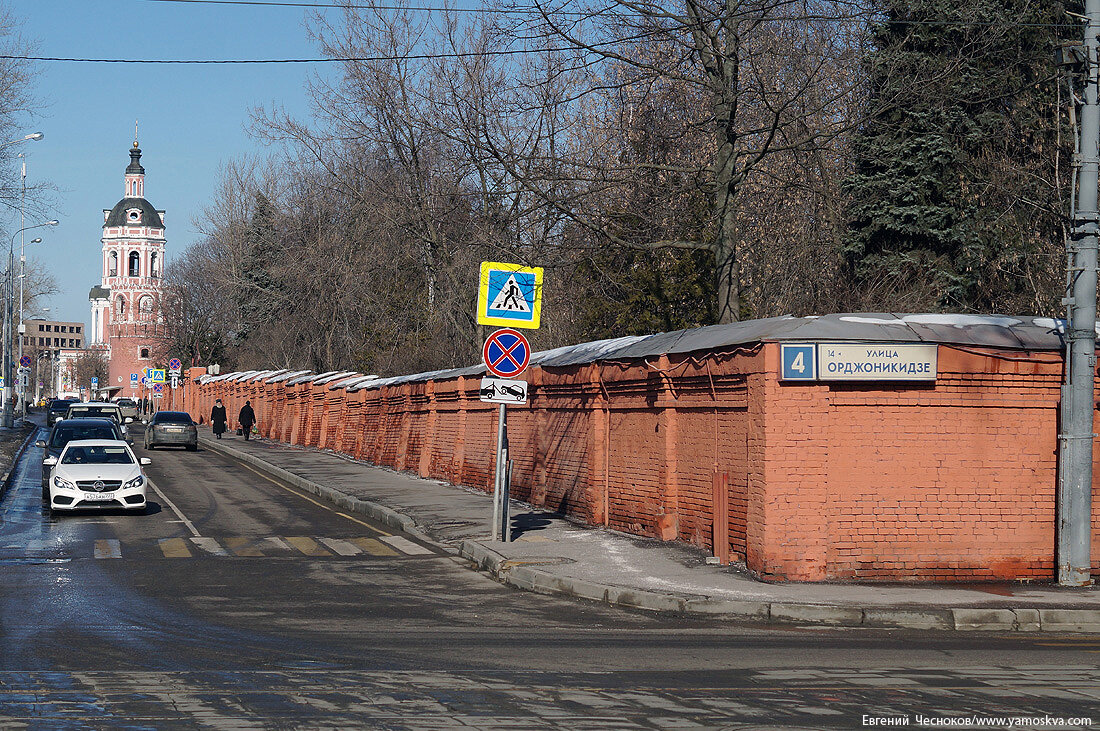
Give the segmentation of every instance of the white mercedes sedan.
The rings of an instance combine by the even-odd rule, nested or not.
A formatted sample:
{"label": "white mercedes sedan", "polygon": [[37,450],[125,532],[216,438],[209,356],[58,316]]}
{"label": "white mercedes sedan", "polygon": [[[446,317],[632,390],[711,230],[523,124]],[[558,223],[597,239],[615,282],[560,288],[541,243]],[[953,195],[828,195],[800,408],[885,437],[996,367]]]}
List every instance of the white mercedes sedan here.
{"label": "white mercedes sedan", "polygon": [[121,508],[134,511],[143,511],[146,506],[146,479],[141,466],[151,464],[148,458],[137,459],[127,442],[116,440],[75,440],[69,442],[59,457],[47,457],[43,466],[51,470],[49,485],[49,504],[51,511],[71,510],[93,508]]}

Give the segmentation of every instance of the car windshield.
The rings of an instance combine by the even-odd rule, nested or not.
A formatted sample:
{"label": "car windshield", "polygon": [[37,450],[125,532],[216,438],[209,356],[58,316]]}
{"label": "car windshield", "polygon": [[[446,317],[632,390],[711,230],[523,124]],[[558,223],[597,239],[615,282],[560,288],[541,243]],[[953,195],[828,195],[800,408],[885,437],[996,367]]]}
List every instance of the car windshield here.
{"label": "car windshield", "polygon": [[134,460],[125,446],[78,446],[67,449],[61,460],[61,464],[133,464]]}
{"label": "car windshield", "polygon": [[154,416],[152,424],[177,424],[192,425],[192,418],[186,413],[182,412],[160,412]]}
{"label": "car windshield", "polygon": [[105,416],[118,419],[118,408],[114,406],[81,406],[79,407],[70,407],[69,414],[70,418]]}
{"label": "car windshield", "polygon": [[70,423],[57,426],[54,431],[50,443],[50,447],[59,448],[74,440],[100,439],[117,440],[118,436],[112,427],[105,424],[77,424]]}
{"label": "car windshield", "polygon": [[52,401],[49,406],[50,411],[67,411],[71,403],[67,401]]}

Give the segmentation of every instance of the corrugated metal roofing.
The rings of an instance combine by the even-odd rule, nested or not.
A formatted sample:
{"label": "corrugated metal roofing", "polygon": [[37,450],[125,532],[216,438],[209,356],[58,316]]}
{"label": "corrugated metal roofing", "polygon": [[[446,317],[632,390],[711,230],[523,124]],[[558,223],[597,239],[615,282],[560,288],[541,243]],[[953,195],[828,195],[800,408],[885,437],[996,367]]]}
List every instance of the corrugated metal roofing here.
{"label": "corrugated metal roofing", "polygon": [[354,371],[338,371],[320,375],[313,380],[313,385],[324,385],[332,382],[341,379],[358,374]]}
{"label": "corrugated metal roofing", "polygon": [[[643,336],[633,336],[595,341],[534,353],[530,364],[549,368],[575,366],[600,361],[620,361],[655,357],[661,355],[723,350],[765,342],[792,341],[917,342],[1014,350],[1060,351],[1064,349],[1064,320],[1026,316],[937,314],[842,313],[822,316],[793,317],[785,316]],[[330,388],[344,387],[348,392],[423,381],[486,374],[484,364],[467,367],[383,378],[333,371],[317,375],[307,371],[287,372],[266,381],[272,383],[286,380],[289,386],[308,381],[331,383]],[[235,374],[213,378],[217,381]]]}
{"label": "corrugated metal roofing", "polygon": [[266,383],[276,383],[283,382],[296,377],[311,373],[309,370],[298,370],[296,371],[292,370],[281,373],[278,375],[265,380]]}

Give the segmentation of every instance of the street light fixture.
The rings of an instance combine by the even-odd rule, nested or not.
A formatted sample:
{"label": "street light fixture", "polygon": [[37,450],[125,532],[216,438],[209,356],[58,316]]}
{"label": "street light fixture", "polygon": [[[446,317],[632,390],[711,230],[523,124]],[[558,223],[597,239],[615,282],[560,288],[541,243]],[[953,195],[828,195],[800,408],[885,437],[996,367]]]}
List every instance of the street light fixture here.
{"label": "street light fixture", "polygon": [[[8,429],[13,426],[12,381],[12,365],[11,318],[12,314],[11,301],[14,294],[12,278],[14,273],[12,249],[14,245],[14,236],[9,249],[9,264],[7,276],[7,295],[5,299],[5,314],[3,326],[3,370],[4,386],[2,390],[3,398],[3,412],[0,424]],[[21,170],[22,188],[20,207],[20,221],[21,229],[16,233],[19,234],[31,227],[25,227],[25,185],[26,169],[25,157]],[[33,132],[1,145],[4,147],[29,141],[38,141],[44,138],[43,132]],[[22,333],[19,340],[22,344]]]}

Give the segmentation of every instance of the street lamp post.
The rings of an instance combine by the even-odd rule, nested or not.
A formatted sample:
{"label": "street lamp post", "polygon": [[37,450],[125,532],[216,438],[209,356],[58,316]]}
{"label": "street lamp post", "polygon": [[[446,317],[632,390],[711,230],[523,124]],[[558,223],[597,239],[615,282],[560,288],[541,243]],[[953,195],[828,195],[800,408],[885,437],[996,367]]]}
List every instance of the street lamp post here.
{"label": "street lamp post", "polygon": [[[3,365],[4,391],[3,426],[10,427],[14,424],[13,415],[14,411],[12,395],[14,392],[12,388],[13,379],[12,356],[13,346],[11,332],[11,322],[14,311],[14,241],[16,236],[21,236],[25,231],[45,226],[58,225],[58,220],[51,220],[43,223],[23,227],[13,235],[9,245],[9,261],[6,279],[4,334],[4,350]],[[20,351],[22,351],[22,332],[24,328],[22,320],[22,305],[20,311]]]}
{"label": "street lamp post", "polygon": [[[9,251],[9,265],[7,275],[7,289],[5,299],[3,331],[3,345],[4,349],[3,364],[3,372],[4,384],[2,391],[3,403],[2,426],[8,428],[13,427],[12,380],[12,347],[11,330],[13,285],[12,278],[14,271],[12,250],[14,243],[14,236]],[[6,143],[0,146],[2,148],[28,141],[39,141],[45,136],[40,132],[34,132]],[[25,161],[21,171],[23,183],[20,210],[20,219],[21,227],[19,234],[24,230],[25,200]]]}

